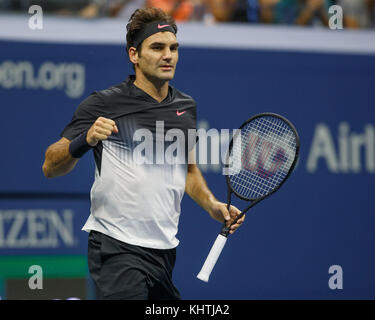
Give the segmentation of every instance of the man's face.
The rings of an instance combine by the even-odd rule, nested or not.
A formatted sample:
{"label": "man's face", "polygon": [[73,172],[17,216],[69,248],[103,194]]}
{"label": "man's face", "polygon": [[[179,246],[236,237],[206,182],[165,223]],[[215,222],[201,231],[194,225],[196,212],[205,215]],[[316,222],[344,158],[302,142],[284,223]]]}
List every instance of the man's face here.
{"label": "man's face", "polygon": [[148,78],[162,80],[170,80],[174,77],[176,65],[178,61],[178,44],[175,35],[171,32],[160,32],[154,34],[143,41],[141,52],[137,54],[138,70],[144,74]]}

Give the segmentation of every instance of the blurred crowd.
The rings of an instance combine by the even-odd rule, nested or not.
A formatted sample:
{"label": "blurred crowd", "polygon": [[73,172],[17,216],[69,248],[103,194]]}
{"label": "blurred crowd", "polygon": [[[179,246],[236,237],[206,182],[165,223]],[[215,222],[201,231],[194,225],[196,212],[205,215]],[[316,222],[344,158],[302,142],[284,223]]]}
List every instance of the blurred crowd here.
{"label": "blurred crowd", "polygon": [[26,10],[33,4],[40,5],[46,13],[61,15],[73,15],[88,19],[99,17],[118,17],[128,19],[134,10],[141,7],[159,7],[174,17],[177,22],[192,21],[202,21],[206,23],[227,22],[261,23],[268,24],[307,25],[316,25],[327,26],[330,17],[329,8],[333,5],[340,5],[343,11],[343,28],[375,28],[375,0],[42,0],[0,0],[0,10],[9,12]]}

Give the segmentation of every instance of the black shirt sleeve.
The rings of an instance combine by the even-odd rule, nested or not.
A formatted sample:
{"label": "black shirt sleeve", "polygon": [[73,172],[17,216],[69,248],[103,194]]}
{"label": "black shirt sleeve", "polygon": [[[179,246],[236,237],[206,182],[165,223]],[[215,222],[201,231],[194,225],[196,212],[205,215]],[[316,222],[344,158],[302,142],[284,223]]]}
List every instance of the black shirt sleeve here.
{"label": "black shirt sleeve", "polygon": [[89,129],[99,116],[101,116],[104,108],[104,102],[102,98],[95,92],[88,97],[80,103],[73,116],[71,121],[64,129],[60,134],[60,136],[72,140],[83,132],[87,131]]}

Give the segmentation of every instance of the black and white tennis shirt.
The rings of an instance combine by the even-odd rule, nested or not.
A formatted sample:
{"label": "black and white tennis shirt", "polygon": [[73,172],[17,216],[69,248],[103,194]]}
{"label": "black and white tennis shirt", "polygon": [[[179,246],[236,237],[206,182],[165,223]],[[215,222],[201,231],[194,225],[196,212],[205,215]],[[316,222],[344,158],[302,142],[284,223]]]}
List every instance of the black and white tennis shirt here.
{"label": "black and white tennis shirt", "polygon": [[[151,248],[168,249],[176,247],[180,241],[176,238],[180,212],[180,203],[184,194],[187,170],[187,161],[167,161],[155,163],[157,140],[161,138],[156,132],[162,123],[165,133],[178,129],[183,132],[186,139],[177,141],[185,151],[185,160],[192,145],[189,145],[188,132],[196,129],[196,103],[191,97],[170,86],[167,97],[160,103],[133,84],[136,76],[132,75],[123,82],[106,90],[94,92],[79,105],[71,121],[60,135],[71,140],[83,132],[87,131],[100,116],[114,120],[119,130],[118,134],[114,133],[106,140],[100,141],[93,149],[95,164],[95,179],[91,191],[91,210],[90,215],[82,230],[86,231],[95,230],[127,243]],[[154,150],[152,150],[153,161],[146,161],[142,164],[133,159],[134,150],[146,141],[146,137],[139,139],[139,133],[150,132],[154,143]],[[172,141],[163,141],[164,149],[176,142],[177,138]],[[144,154],[151,154],[144,149]],[[134,138],[138,133],[138,139]]]}

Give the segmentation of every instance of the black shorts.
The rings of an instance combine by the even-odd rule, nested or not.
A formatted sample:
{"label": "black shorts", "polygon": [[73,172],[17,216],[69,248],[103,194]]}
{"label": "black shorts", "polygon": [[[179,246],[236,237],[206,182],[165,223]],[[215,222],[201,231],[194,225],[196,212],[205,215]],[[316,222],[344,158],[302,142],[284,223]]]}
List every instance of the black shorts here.
{"label": "black shorts", "polygon": [[174,300],[181,299],[179,292],[172,282],[172,272],[176,258],[176,249],[154,249],[137,246],[125,243],[95,231],[91,231],[88,240],[88,265],[91,276],[94,281],[96,288],[96,295],[97,299],[116,299],[120,300],[124,299],[139,300]]}

